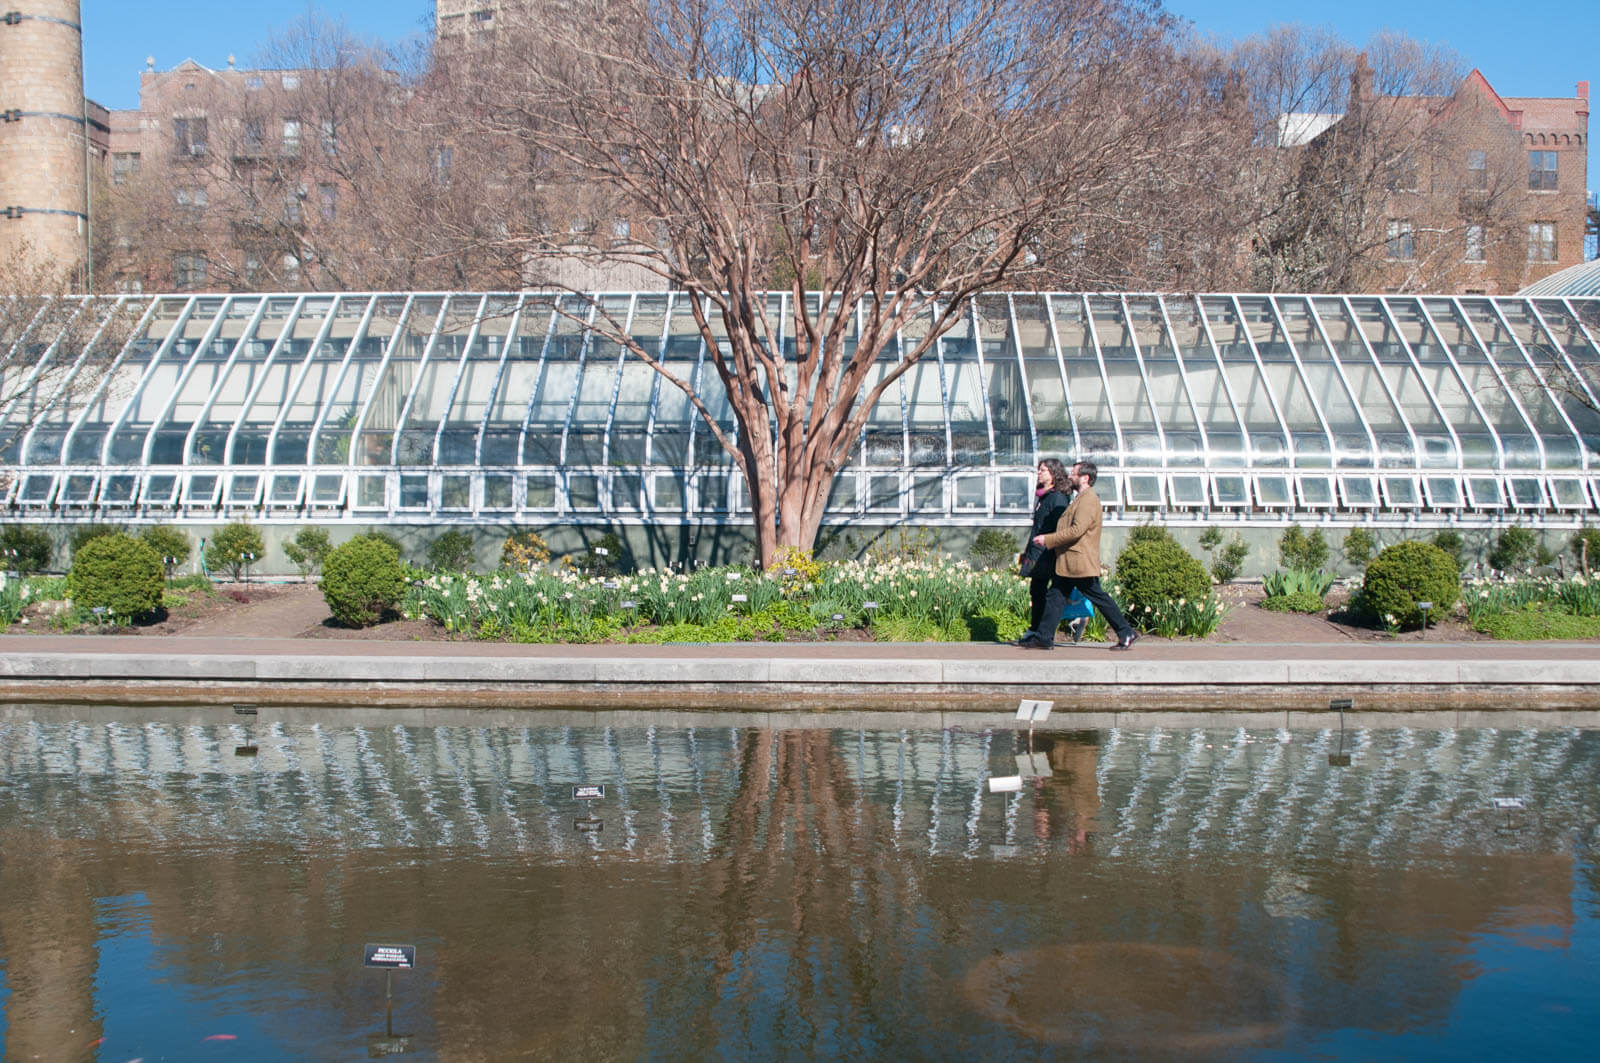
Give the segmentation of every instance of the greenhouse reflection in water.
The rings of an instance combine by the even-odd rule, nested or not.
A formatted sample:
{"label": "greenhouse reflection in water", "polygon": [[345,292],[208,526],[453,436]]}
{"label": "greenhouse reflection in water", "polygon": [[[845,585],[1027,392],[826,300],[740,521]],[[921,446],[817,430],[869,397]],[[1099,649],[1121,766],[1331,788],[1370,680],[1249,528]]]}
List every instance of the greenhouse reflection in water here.
{"label": "greenhouse reflection in water", "polygon": [[[1035,734],[1040,774],[1009,795],[988,793],[989,776],[1014,774],[1024,737],[1007,730],[773,730],[747,726],[578,728],[178,722],[115,712],[69,714],[0,710],[0,1053],[7,1058],[188,1058],[203,1047],[237,1059],[352,1058],[385,1030],[383,974],[361,968],[364,942],[415,944],[419,970],[395,975],[393,1028],[421,1058],[613,1057],[738,1058],[1059,1058],[1062,1054],[1363,1057],[1414,1052],[1576,1054],[1600,1009],[1594,849],[1600,734],[1582,730],[1348,730],[1349,769],[1329,766],[1338,730],[1110,730]],[[579,785],[605,786],[599,800],[574,800]]]}

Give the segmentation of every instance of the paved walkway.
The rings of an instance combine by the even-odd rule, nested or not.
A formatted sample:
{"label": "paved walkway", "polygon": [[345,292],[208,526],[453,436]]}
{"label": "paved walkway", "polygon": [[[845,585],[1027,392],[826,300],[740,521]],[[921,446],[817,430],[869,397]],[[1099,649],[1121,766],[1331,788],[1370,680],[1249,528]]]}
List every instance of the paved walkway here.
{"label": "paved walkway", "polygon": [[259,704],[420,707],[741,710],[812,712],[820,710],[997,711],[1026,698],[1053,700],[1062,709],[1096,715],[1174,711],[1326,713],[1330,700],[1350,698],[1358,710],[1481,712],[1575,710],[1600,713],[1600,648],[1594,643],[1446,643],[1409,637],[1391,641],[1292,643],[1142,640],[1130,653],[1112,653],[1103,644],[1059,647],[1050,653],[986,644],[786,643],[544,646],[465,642],[406,642],[360,639],[0,635],[0,701],[193,705],[247,701]]}

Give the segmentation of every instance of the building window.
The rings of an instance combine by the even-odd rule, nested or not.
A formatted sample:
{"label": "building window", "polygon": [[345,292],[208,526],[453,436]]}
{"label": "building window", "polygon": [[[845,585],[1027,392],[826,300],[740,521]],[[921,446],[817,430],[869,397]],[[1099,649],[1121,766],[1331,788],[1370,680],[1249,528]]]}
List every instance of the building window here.
{"label": "building window", "polygon": [[207,268],[205,256],[197,253],[186,253],[173,256],[173,274],[175,286],[183,290],[203,288],[207,282]]}
{"label": "building window", "polygon": [[320,142],[323,153],[328,156],[337,156],[338,148],[335,125],[332,119],[324,119],[319,122]]}
{"label": "building window", "polygon": [[1388,188],[1395,191],[1415,191],[1418,187],[1418,172],[1415,158],[1408,153],[1402,153],[1392,160],[1390,167]]}
{"label": "building window", "polygon": [[1538,221],[1528,224],[1528,261],[1538,263],[1551,263],[1557,261],[1557,223],[1549,221]]}
{"label": "building window", "polygon": [[207,119],[203,118],[180,118],[174,120],[174,147],[176,155],[194,157],[205,156],[207,148]]}
{"label": "building window", "polygon": [[1485,226],[1477,224],[1467,226],[1465,233],[1465,261],[1469,262],[1480,263],[1485,261]]}
{"label": "building window", "polygon": [[439,184],[444,185],[449,184],[451,167],[453,162],[453,149],[449,146],[438,146],[433,153],[433,167],[436,180]]}
{"label": "building window", "polygon": [[491,10],[484,9],[473,12],[473,18],[480,27],[485,27],[494,20],[494,12]]}
{"label": "building window", "polygon": [[1481,150],[1472,150],[1467,153],[1467,188],[1474,190],[1487,190],[1488,184],[1487,153]]}
{"label": "building window", "polygon": [[300,87],[300,76],[296,73],[284,73],[281,77],[281,84],[283,89],[287,91],[297,91]]}
{"label": "building window", "polygon": [[301,121],[297,118],[284,118],[282,129],[282,151],[285,156],[294,156],[299,155],[301,135]]}
{"label": "building window", "polygon": [[286,283],[297,284],[300,280],[301,263],[298,257],[292,254],[285,254],[282,258],[282,277]]}
{"label": "building window", "polygon": [[612,227],[612,231],[613,239],[619,241],[627,241],[631,235],[631,227],[630,222],[626,219],[621,219],[613,222]]}
{"label": "building window", "polygon": [[285,197],[284,206],[284,220],[288,225],[295,226],[300,224],[302,220],[302,214],[299,195],[291,194]]}
{"label": "building window", "polygon": [[175,201],[180,207],[203,208],[208,205],[208,191],[202,187],[178,187],[174,194]]}
{"label": "building window", "polygon": [[321,218],[326,221],[334,221],[337,215],[337,189],[335,185],[325,183],[317,185]]}
{"label": "building window", "polygon": [[1549,150],[1529,151],[1529,190],[1553,191],[1558,189],[1558,152]]}
{"label": "building window", "polygon": [[1415,256],[1413,222],[1409,219],[1388,219],[1386,253],[1389,260],[1412,260]]}
{"label": "building window", "polygon": [[258,119],[246,119],[242,125],[242,139],[243,153],[247,156],[259,156],[263,152],[265,140],[264,123]]}
{"label": "building window", "polygon": [[112,178],[115,185],[124,185],[130,175],[139,173],[141,168],[141,157],[139,153],[114,153],[112,157]]}

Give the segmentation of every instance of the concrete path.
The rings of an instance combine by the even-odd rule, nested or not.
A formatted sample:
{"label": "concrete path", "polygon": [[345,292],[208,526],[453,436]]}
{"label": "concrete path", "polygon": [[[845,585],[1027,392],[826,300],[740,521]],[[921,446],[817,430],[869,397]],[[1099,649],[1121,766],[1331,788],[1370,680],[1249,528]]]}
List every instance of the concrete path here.
{"label": "concrete path", "polygon": [[188,705],[249,701],[257,704],[422,707],[737,710],[812,712],[823,710],[999,711],[1023,698],[1054,700],[1058,712],[1104,714],[1188,711],[1327,713],[1330,700],[1350,698],[1359,710],[1481,712],[1572,710],[1600,711],[1600,648],[1594,643],[1448,643],[1406,638],[1388,642],[1252,643],[1143,640],[1129,653],[1108,652],[1106,645],[1061,646],[1049,653],[988,644],[791,643],[543,646],[469,642],[406,642],[357,639],[0,635],[0,701]]}

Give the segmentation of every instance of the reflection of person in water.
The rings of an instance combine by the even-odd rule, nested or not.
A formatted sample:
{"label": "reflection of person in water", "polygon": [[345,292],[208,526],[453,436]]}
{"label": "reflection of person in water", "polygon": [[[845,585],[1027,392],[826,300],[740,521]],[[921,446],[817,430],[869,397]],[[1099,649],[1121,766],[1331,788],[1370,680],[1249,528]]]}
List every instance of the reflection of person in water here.
{"label": "reflection of person in water", "polygon": [[1099,745],[1097,731],[1070,732],[1035,735],[1035,749],[1046,753],[1051,769],[1049,778],[1035,778],[1034,809],[1034,833],[1040,839],[1065,838],[1069,852],[1080,853],[1089,851],[1092,832],[1096,829],[1100,798],[1097,772]]}

